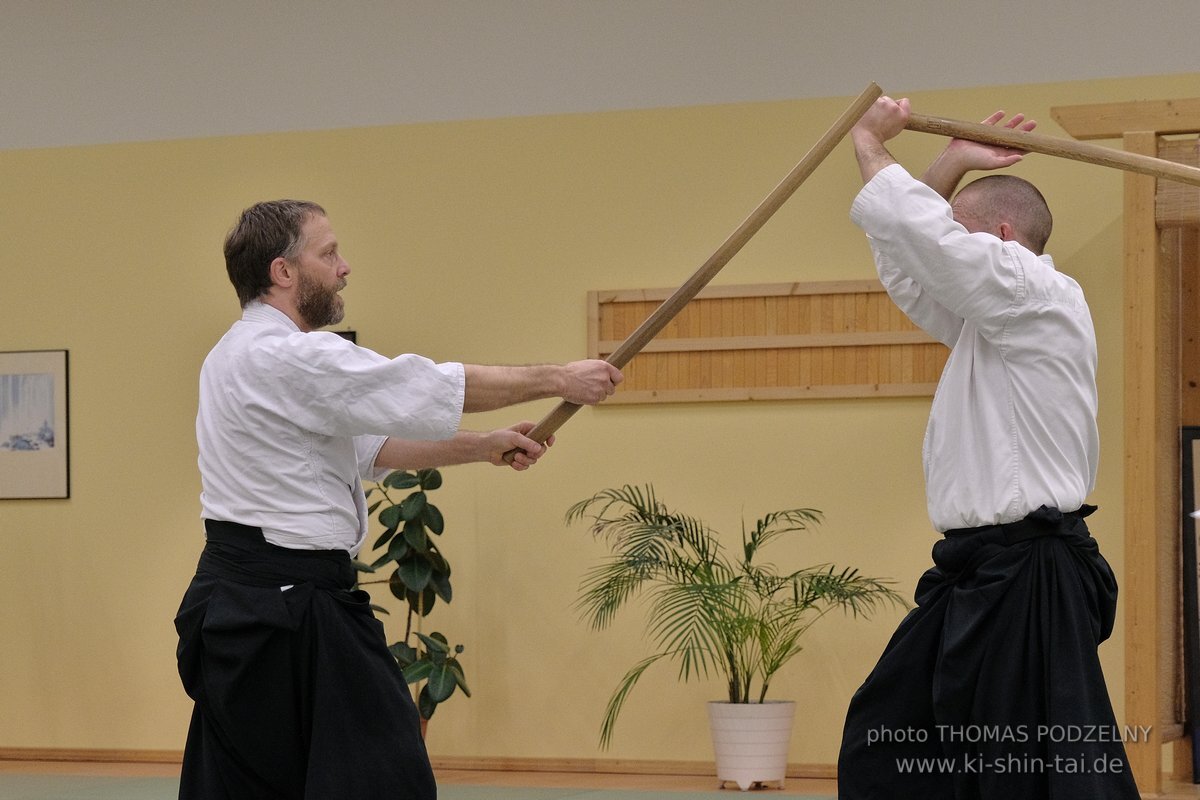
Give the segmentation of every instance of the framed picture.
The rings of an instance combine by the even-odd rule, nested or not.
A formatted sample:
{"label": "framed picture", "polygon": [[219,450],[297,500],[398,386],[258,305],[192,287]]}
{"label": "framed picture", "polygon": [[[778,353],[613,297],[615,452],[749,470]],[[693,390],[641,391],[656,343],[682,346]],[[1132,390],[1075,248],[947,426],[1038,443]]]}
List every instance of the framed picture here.
{"label": "framed picture", "polygon": [[0,352],[0,499],[69,498],[68,353],[65,349],[40,351]]}
{"label": "framed picture", "polygon": [[1200,510],[1200,426],[1186,426],[1181,429],[1181,475],[1182,523],[1181,562],[1184,639],[1184,685],[1186,728],[1192,739],[1193,782],[1200,782],[1200,590],[1200,549],[1197,541],[1199,520],[1193,515]]}

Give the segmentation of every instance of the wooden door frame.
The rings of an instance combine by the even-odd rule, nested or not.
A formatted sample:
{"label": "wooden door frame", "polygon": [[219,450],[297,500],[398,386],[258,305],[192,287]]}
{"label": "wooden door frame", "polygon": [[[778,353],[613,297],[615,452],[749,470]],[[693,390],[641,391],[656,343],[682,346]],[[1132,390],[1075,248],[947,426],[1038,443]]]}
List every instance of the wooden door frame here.
{"label": "wooden door frame", "polygon": [[[1139,789],[1146,794],[1159,794],[1163,789],[1162,746],[1175,742],[1175,778],[1190,772],[1191,749],[1173,705],[1163,699],[1172,696],[1177,665],[1169,662],[1164,636],[1175,636],[1174,602],[1177,540],[1181,517],[1179,501],[1180,349],[1179,260],[1167,252],[1155,217],[1156,179],[1127,172],[1124,187],[1124,428],[1125,572],[1121,586],[1125,619],[1125,719],[1129,725],[1152,725],[1146,740],[1127,742],[1127,751]],[[1200,132],[1200,98],[1181,100],[1062,106],[1051,109],[1052,117],[1076,139],[1121,139],[1127,152],[1156,156],[1161,135]]]}

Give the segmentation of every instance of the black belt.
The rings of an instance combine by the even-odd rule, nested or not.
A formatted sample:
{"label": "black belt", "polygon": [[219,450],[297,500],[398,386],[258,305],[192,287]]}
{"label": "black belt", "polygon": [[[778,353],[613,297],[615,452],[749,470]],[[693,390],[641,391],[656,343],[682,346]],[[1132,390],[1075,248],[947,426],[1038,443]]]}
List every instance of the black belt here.
{"label": "black belt", "polygon": [[205,520],[207,542],[199,561],[198,572],[205,572],[222,579],[255,586],[278,586],[290,584],[311,583],[326,590],[343,590],[352,588],[357,580],[348,551],[342,550],[303,550],[280,547],[266,541],[261,528],[223,521]]}
{"label": "black belt", "polygon": [[992,532],[999,532],[1008,544],[1049,536],[1088,535],[1088,529],[1083,519],[1097,510],[1097,506],[1085,505],[1072,512],[1063,512],[1058,509],[1043,505],[1029,514],[1024,518],[1015,522],[971,528],[952,529],[945,531],[944,536],[951,537]]}

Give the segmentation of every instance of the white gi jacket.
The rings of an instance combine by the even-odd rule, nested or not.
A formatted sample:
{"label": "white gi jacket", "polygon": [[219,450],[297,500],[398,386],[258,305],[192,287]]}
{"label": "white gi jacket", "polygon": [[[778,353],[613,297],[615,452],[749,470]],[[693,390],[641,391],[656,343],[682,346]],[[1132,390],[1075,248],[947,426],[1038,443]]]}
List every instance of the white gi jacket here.
{"label": "white gi jacket", "polygon": [[255,301],[210,352],[201,370],[197,436],[202,487],[202,517],[260,527],[269,543],[296,549],[344,549],[356,555],[367,535],[368,523],[362,480],[380,478],[387,472],[374,469],[376,455],[387,436],[421,441],[451,438],[459,428],[465,394],[465,371],[459,363],[437,364],[421,356],[403,355],[391,360],[329,332],[303,333],[282,311]]}
{"label": "white gi jacket", "polygon": [[1043,505],[1074,512],[1094,489],[1099,451],[1097,423],[1096,346],[1093,323],[1080,286],[1072,278],[1056,271],[1052,259],[986,233],[970,233],[953,219],[948,202],[897,165],[889,165],[864,186],[852,205],[851,219],[867,233],[881,281],[896,304],[921,328],[952,349],[933,400],[923,448],[928,513],[937,531],[1012,522]]}

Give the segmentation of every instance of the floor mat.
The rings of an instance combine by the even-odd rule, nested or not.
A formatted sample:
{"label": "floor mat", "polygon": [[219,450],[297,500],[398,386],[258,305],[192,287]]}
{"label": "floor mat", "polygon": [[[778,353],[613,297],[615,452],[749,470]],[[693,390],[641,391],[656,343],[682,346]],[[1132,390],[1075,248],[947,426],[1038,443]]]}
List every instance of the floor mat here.
{"label": "floor mat", "polygon": [[[178,779],[165,777],[103,777],[99,776],[0,774],[0,798],[7,800],[175,800],[178,793]],[[439,787],[439,800],[686,800],[731,800],[744,794],[735,790],[704,792],[687,792],[566,788],[545,788],[452,785]],[[770,789],[744,793],[756,797],[784,796],[789,800],[833,800],[832,795],[778,795]]]}

